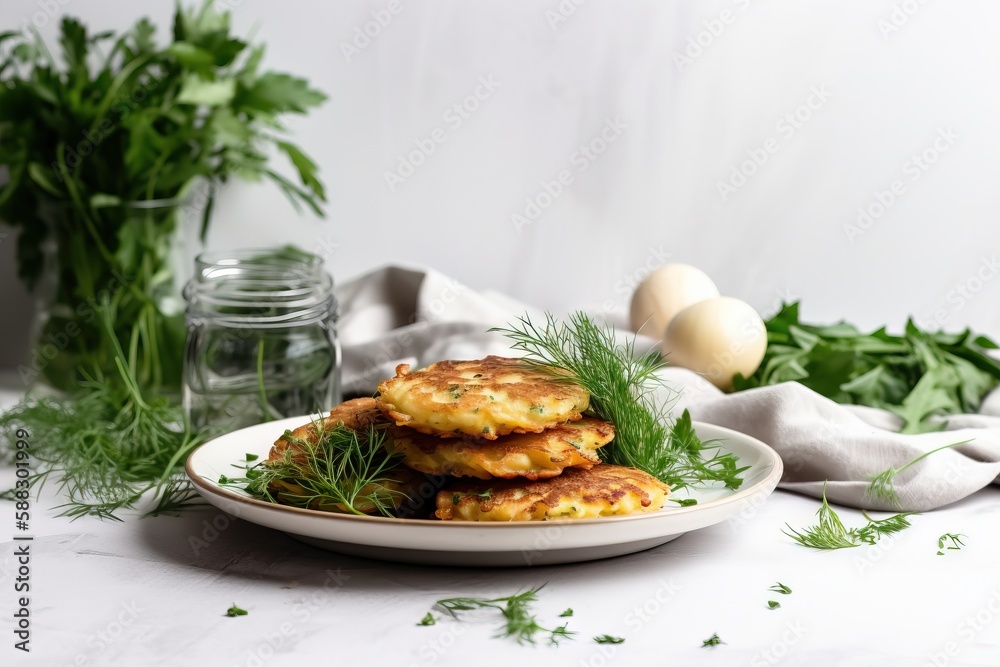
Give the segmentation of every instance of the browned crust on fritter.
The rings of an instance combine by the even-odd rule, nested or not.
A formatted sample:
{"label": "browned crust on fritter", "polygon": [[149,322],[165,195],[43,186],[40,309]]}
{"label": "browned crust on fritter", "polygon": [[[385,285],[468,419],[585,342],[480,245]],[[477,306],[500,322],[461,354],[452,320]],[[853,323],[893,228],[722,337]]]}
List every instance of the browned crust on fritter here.
{"label": "browned crust on fritter", "polygon": [[[567,498],[579,499],[583,503],[595,503],[605,500],[613,505],[631,493],[637,494],[643,507],[648,507],[653,501],[647,489],[653,487],[666,489],[666,485],[654,477],[638,469],[607,464],[601,464],[588,469],[580,468],[568,468],[559,476],[537,481],[511,480],[481,481],[460,481],[438,493],[436,517],[443,520],[454,519],[453,510],[465,503],[479,503],[480,511],[487,512],[507,504],[523,504],[528,497],[530,504],[525,507],[524,514],[534,514],[540,504],[551,508],[556,507]],[[457,493],[461,496],[457,505],[453,502]]]}
{"label": "browned crust on fritter", "polygon": [[[317,425],[334,427],[339,421],[352,430],[360,430],[372,424],[385,421],[385,417],[373,398],[357,398],[345,402],[332,408],[328,416],[295,428],[291,433],[294,438],[304,440],[315,444],[318,438]],[[269,454],[268,462],[280,462],[284,460],[285,452],[289,446],[294,446],[282,435],[274,444]],[[297,452],[293,451],[293,458]]]}
{"label": "browned crust on fritter", "polygon": [[[577,421],[555,426],[540,433],[509,434],[494,440],[484,440],[467,437],[446,439],[418,432],[406,427],[397,427],[394,434],[396,450],[404,454],[404,464],[425,474],[467,476],[488,479],[492,477],[509,478],[523,477],[532,480],[558,476],[565,468],[574,467],[590,468],[601,462],[596,449],[614,439],[614,426],[608,422],[592,418],[584,418]],[[427,465],[406,451],[411,446],[429,455],[446,449],[453,460],[435,465]],[[512,471],[513,464],[508,461],[525,454],[536,461],[541,456],[547,460],[531,470]],[[596,441],[595,448],[589,451],[573,443],[584,439]]]}
{"label": "browned crust on fritter", "polygon": [[[418,380],[423,388],[445,391],[456,385],[465,389],[476,389],[476,392],[463,393],[452,402],[434,404],[433,411],[439,414],[453,412],[459,413],[491,409],[491,403],[488,396],[490,391],[506,393],[509,398],[526,403],[540,403],[544,401],[571,401],[582,404],[586,408],[589,396],[583,388],[574,383],[556,381],[551,376],[531,368],[523,359],[492,356],[479,360],[448,360],[435,363],[424,369],[411,372],[409,363],[396,366],[396,376],[382,381],[378,388],[381,395],[377,400],[384,413],[399,426],[406,426],[422,433],[449,438],[469,436],[491,440],[510,433],[539,433],[554,425],[580,419],[583,414],[579,411],[568,411],[558,417],[536,426],[500,426],[487,432],[472,433],[441,429],[415,421],[413,416],[384,397],[396,382]],[[523,378],[518,382],[500,382],[496,378],[516,371]],[[475,383],[462,374],[475,371]]]}

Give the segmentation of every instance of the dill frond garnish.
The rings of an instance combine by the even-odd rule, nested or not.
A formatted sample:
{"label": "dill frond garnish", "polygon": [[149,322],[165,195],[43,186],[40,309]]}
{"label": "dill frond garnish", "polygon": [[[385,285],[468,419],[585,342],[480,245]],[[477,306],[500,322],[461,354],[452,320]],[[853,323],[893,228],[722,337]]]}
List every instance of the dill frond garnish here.
{"label": "dill frond garnish", "polygon": [[548,636],[549,643],[556,645],[561,640],[570,638],[577,633],[567,630],[567,624],[551,629],[541,626],[530,608],[531,604],[537,601],[537,593],[543,587],[539,587],[520,592],[508,597],[492,599],[460,597],[438,600],[435,605],[439,609],[457,619],[459,611],[469,611],[482,608],[492,608],[500,611],[504,618],[504,625],[496,636],[512,638],[520,644],[528,643],[532,644],[536,643],[536,635]]}
{"label": "dill frond garnish", "polygon": [[187,455],[209,436],[209,432],[195,433],[188,429],[181,409],[164,397],[147,397],[142,394],[136,374],[139,329],[134,329],[128,355],[122,348],[113,331],[114,314],[111,306],[105,301],[96,308],[115,356],[113,362],[119,376],[113,378],[105,377],[98,372],[81,382],[81,392],[62,400],[46,398],[27,398],[0,416],[0,429],[12,448],[18,427],[31,432],[34,457],[40,462],[39,471],[30,480],[37,493],[48,480],[52,480],[66,496],[66,502],[58,507],[61,516],[77,517],[90,516],[119,521],[119,511],[134,508],[146,493],[152,495],[153,507],[147,514],[174,513],[202,502],[184,475],[181,466]]}
{"label": "dill frond garnish", "polygon": [[966,440],[945,445],[921,454],[899,468],[891,467],[876,475],[867,477],[870,482],[865,491],[865,498],[876,499],[891,504],[897,508],[901,508],[894,484],[894,480],[897,475],[925,458],[937,452],[971,442],[973,439]]}
{"label": "dill frond garnish", "polygon": [[[938,548],[937,555],[944,555],[944,550],[960,550],[966,544],[960,539],[967,536],[960,534],[946,533],[938,538]],[[944,546],[950,541],[950,546]]]}
{"label": "dill frond garnish", "polygon": [[873,545],[882,537],[897,533],[911,526],[908,517],[917,513],[911,512],[898,514],[879,520],[873,519],[863,510],[862,515],[869,523],[859,528],[846,528],[839,516],[829,505],[826,496],[826,484],[824,483],[821,505],[817,513],[817,524],[798,531],[786,525],[791,532],[784,532],[802,546],[823,550],[829,550],[858,547],[864,544]]}
{"label": "dill frond garnish", "polygon": [[638,468],[669,484],[672,490],[709,483],[720,483],[731,489],[738,489],[742,482],[741,475],[748,467],[738,467],[736,455],[724,453],[718,441],[703,441],[698,438],[687,411],[674,420],[669,413],[669,401],[665,404],[657,400],[658,391],[672,392],[658,373],[666,364],[657,349],[636,355],[634,337],[623,342],[617,342],[613,328],[599,326],[585,313],[577,312],[561,323],[548,313],[544,325],[538,326],[525,316],[507,328],[490,329],[511,338],[512,348],[526,353],[525,360],[540,370],[550,372],[554,379],[576,382],[591,394],[589,413],[615,425],[615,439],[600,450],[602,457],[610,463]]}
{"label": "dill frond garnish", "polygon": [[400,467],[402,457],[391,454],[386,429],[373,426],[357,431],[347,427],[341,421],[331,425],[327,419],[318,419],[313,422],[316,440],[298,438],[286,429],[283,438],[288,444],[281,462],[263,461],[247,468],[247,475],[241,478],[222,477],[219,484],[242,489],[252,495],[271,502],[298,507],[361,515],[374,513],[391,516],[395,507],[409,497],[398,486],[391,473]]}
{"label": "dill frond garnish", "polygon": [[722,641],[717,633],[713,633],[711,637],[707,639],[702,641],[702,647],[713,647],[724,643],[726,643]]}

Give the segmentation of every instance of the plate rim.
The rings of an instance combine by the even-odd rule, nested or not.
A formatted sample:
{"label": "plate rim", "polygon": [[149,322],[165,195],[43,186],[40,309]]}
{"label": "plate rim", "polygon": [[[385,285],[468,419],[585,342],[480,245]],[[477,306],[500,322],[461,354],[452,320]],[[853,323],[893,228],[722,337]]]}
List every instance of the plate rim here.
{"label": "plate rim", "polygon": [[[665,512],[661,509],[653,512],[641,512],[627,515],[573,519],[552,519],[545,521],[450,521],[333,513],[272,503],[237,493],[223,487],[194,472],[192,462],[197,454],[220,439],[251,428],[274,422],[265,422],[222,434],[198,446],[186,458],[184,468],[185,474],[202,496],[208,493],[217,497],[266,511],[288,514],[292,516],[309,517],[319,521],[356,521],[376,526],[381,525],[432,526],[449,530],[467,529],[473,527],[491,530],[514,529],[523,529],[530,526],[579,525],[583,526],[646,520],[681,515],[691,515],[712,511],[722,506],[749,498],[758,493],[760,488],[770,488],[769,494],[777,485],[783,473],[783,460],[773,448],[753,436],[724,426],[693,420],[694,427],[707,426],[745,439],[762,453],[770,457],[771,461],[760,464],[771,466],[767,474],[749,487],[741,488],[729,495],[692,506],[672,508]],[[279,421],[309,419],[309,416],[287,418]]]}

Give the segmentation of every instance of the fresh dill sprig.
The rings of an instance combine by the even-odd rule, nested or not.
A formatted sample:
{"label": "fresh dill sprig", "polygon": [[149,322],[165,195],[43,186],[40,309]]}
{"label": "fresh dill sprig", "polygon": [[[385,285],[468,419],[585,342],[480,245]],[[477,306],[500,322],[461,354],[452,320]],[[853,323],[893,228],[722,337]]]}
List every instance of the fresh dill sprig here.
{"label": "fresh dill sprig", "polygon": [[933,449],[918,456],[899,468],[891,467],[881,473],[868,477],[869,483],[865,490],[865,497],[878,500],[892,504],[895,508],[900,508],[899,499],[894,484],[894,480],[897,475],[925,458],[937,452],[971,442],[973,438],[949,444]]}
{"label": "fresh dill sprig", "polygon": [[568,608],[562,612],[559,616],[562,617],[571,617],[575,614],[572,608]]}
{"label": "fresh dill sprig", "polygon": [[[946,533],[938,538],[938,548],[937,555],[944,555],[944,550],[960,550],[966,544],[960,539],[967,536],[960,534]],[[950,546],[944,546],[950,541]]]}
{"label": "fresh dill sprig", "polygon": [[430,611],[416,624],[419,626],[431,626],[436,624],[436,620]]}
{"label": "fresh dill sprig", "polygon": [[798,531],[785,524],[791,532],[782,531],[802,546],[822,550],[829,550],[858,547],[864,544],[874,545],[881,537],[899,532],[911,526],[908,517],[916,513],[911,512],[898,514],[879,520],[872,519],[864,510],[862,514],[869,523],[859,528],[846,528],[839,516],[829,505],[826,496],[826,484],[824,483],[821,505],[817,513],[817,524]]}
{"label": "fresh dill sprig", "polygon": [[709,483],[721,483],[736,490],[742,483],[741,475],[748,467],[737,467],[737,456],[724,452],[718,442],[703,442],[697,437],[687,410],[676,420],[671,419],[668,406],[657,402],[657,390],[672,391],[657,374],[666,364],[656,349],[640,354],[636,354],[634,337],[619,344],[612,327],[600,327],[585,313],[577,312],[561,323],[548,313],[543,326],[536,325],[526,315],[507,328],[490,329],[503,334],[512,341],[512,348],[524,352],[526,361],[540,370],[549,372],[554,379],[579,383],[590,395],[590,413],[615,425],[615,439],[600,450],[602,457],[611,463],[638,468],[664,481],[674,490]]}
{"label": "fresh dill sprig", "polygon": [[624,642],[626,638],[614,636],[607,634],[597,636],[593,637],[594,641],[599,644],[620,644]]}
{"label": "fresh dill sprig", "polygon": [[122,348],[113,332],[113,308],[105,302],[96,308],[115,353],[114,365],[119,377],[107,378],[98,372],[81,382],[81,392],[62,400],[29,397],[0,416],[0,429],[12,447],[16,441],[16,429],[23,427],[32,434],[32,454],[40,462],[39,471],[30,480],[37,493],[51,479],[65,495],[67,501],[58,507],[60,515],[75,518],[91,516],[118,521],[120,511],[134,508],[147,492],[153,499],[153,513],[176,512],[196,504],[197,495],[183,475],[181,465],[189,453],[209,436],[208,432],[195,433],[188,429],[181,409],[163,396],[146,397],[140,391],[136,373],[138,330],[134,330],[128,355]]}
{"label": "fresh dill sprig", "polygon": [[711,637],[705,640],[703,640],[702,647],[713,647],[724,643],[726,643],[722,641],[717,633],[713,633]]}
{"label": "fresh dill sprig", "polygon": [[792,593],[792,589],[785,585],[780,582],[776,582],[775,584],[768,588],[769,591],[778,593],[784,595],[788,595]]}
{"label": "fresh dill sprig", "polygon": [[346,427],[342,422],[333,423],[321,418],[314,421],[315,440],[296,437],[287,429],[282,438],[288,443],[281,461],[264,461],[247,468],[246,476],[241,478],[224,477],[218,482],[224,486],[232,486],[267,501],[298,507],[359,515],[377,513],[390,517],[397,506],[408,498],[391,474],[401,467],[401,456],[391,454],[387,431],[377,426],[371,426],[360,431]]}
{"label": "fresh dill sprig", "polygon": [[435,606],[453,617],[458,619],[458,612],[484,608],[492,608],[500,611],[505,620],[503,628],[498,632],[497,637],[511,637],[520,644],[528,643],[532,644],[536,643],[536,635],[547,636],[550,643],[556,645],[561,639],[570,639],[577,633],[567,630],[567,624],[551,629],[541,626],[529,606],[537,600],[537,594],[542,586],[507,597],[492,599],[460,597],[438,600]]}

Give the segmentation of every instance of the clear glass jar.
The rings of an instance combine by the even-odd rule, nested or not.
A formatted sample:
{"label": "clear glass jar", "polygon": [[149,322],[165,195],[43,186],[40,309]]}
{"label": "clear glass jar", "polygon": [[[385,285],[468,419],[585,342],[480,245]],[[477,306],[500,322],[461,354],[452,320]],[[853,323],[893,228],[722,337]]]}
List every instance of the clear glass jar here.
{"label": "clear glass jar", "polygon": [[195,276],[185,288],[188,336],[185,353],[183,403],[193,428],[212,426],[229,430],[282,418],[325,411],[340,401],[340,348],[336,332],[337,306],[331,277],[323,269],[321,257],[295,250],[283,249],[203,253],[197,258]]}

